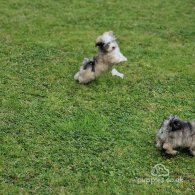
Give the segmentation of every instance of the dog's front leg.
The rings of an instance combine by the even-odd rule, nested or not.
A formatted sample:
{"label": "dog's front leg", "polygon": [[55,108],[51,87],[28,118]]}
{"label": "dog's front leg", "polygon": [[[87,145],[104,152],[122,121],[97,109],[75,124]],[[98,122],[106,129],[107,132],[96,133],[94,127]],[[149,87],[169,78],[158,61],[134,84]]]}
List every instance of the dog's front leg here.
{"label": "dog's front leg", "polygon": [[156,146],[160,151],[162,148],[163,144],[161,140],[157,138],[156,141]]}
{"label": "dog's front leg", "polygon": [[165,149],[165,152],[168,154],[175,155],[179,152],[175,150],[174,150],[171,144],[169,143],[164,143],[163,145],[163,149]]}

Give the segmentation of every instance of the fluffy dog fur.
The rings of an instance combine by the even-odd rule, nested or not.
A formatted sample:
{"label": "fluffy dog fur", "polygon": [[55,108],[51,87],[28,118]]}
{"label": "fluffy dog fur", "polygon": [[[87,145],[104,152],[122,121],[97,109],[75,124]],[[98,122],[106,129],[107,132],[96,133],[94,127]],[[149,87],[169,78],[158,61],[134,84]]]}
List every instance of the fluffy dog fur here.
{"label": "fluffy dog fur", "polygon": [[80,71],[75,74],[74,79],[80,81],[78,82],[84,84],[88,83],[104,72],[110,69],[114,64],[119,63],[125,61],[127,61],[127,58],[123,56],[123,55],[120,51],[118,44],[117,44],[115,36],[114,36],[112,31],[110,31],[104,33],[96,39],[96,45],[98,48],[98,52],[97,56],[92,59],[84,59],[83,63],[80,69]]}
{"label": "fluffy dog fur", "polygon": [[167,154],[174,155],[178,153],[178,151],[174,149],[179,147],[182,148],[188,148],[190,152],[194,157],[195,155],[195,121],[191,122],[183,121],[177,117],[172,115],[168,116],[163,122],[161,126],[157,131],[156,140],[156,147],[160,149],[164,149]]}

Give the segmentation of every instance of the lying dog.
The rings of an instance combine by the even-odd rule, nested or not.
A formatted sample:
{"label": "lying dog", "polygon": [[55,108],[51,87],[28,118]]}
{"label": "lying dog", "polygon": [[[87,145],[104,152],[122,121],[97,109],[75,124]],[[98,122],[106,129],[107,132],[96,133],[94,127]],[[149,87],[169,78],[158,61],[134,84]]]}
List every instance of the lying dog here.
{"label": "lying dog", "polygon": [[158,129],[156,139],[157,142],[156,147],[160,149],[164,149],[167,154],[175,155],[179,152],[175,149],[179,147],[184,148],[188,148],[190,152],[194,157],[195,153],[195,121],[191,122],[182,121],[182,120],[175,116],[171,115],[165,119],[162,124],[160,128]]}
{"label": "lying dog", "polygon": [[115,36],[114,36],[112,31],[108,31],[110,32],[105,32],[100,36],[98,37],[96,41],[96,45],[98,48],[98,55],[92,59],[85,58],[79,72],[75,73],[74,79],[80,81],[78,82],[84,84],[88,83],[104,72],[108,70],[115,64],[125,61],[127,61],[127,58],[123,56],[123,55],[120,51],[118,44],[117,44]]}

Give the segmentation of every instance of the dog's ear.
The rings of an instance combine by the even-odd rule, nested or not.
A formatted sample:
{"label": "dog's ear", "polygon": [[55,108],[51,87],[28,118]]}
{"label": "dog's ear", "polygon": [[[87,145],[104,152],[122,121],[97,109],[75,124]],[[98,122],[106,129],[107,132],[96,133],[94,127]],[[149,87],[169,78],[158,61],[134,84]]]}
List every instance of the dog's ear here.
{"label": "dog's ear", "polygon": [[172,131],[181,130],[182,128],[182,122],[181,121],[176,119],[177,120],[173,120],[170,125],[172,127]]}
{"label": "dog's ear", "polygon": [[103,43],[100,35],[96,40],[96,42],[95,46],[98,47],[96,46],[102,47],[103,45]]}
{"label": "dog's ear", "polygon": [[110,36],[114,36],[113,31],[108,31],[108,33]]}

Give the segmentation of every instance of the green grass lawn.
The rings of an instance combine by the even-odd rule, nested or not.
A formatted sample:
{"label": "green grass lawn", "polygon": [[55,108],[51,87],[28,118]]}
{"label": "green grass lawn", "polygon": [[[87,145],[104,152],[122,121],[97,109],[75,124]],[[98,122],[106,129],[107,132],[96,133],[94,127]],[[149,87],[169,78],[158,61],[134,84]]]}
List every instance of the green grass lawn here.
{"label": "green grass lawn", "polygon": [[[195,159],[186,152],[182,152],[174,158],[169,158],[155,148],[155,134],[164,117],[173,113],[184,119],[195,119],[195,2],[191,0],[108,0],[32,0],[0,0],[0,33],[1,97],[1,194],[96,194],[100,195],[109,194],[193,194],[195,190]],[[123,54],[127,57],[129,61],[116,66],[117,70],[125,74],[124,79],[113,77],[110,72],[103,75],[89,85],[80,85],[72,79],[79,67],[84,57],[93,57],[96,53],[95,40],[103,31],[113,30],[119,40],[119,45]],[[139,181],[146,179],[156,179],[151,174],[152,167],[160,162],[170,171],[169,179],[183,178],[183,182],[158,182],[148,183]]]}

